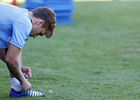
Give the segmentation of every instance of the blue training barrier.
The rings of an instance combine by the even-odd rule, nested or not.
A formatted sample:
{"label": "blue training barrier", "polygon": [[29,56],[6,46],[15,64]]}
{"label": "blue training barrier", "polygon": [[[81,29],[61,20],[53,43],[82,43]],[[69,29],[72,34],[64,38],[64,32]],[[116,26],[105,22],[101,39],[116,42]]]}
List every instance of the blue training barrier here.
{"label": "blue training barrier", "polygon": [[73,24],[72,16],[73,16],[74,5],[72,0],[26,0],[24,4],[24,7],[30,11],[31,10],[38,7],[45,6],[49,8],[53,9],[56,14],[57,24]]}

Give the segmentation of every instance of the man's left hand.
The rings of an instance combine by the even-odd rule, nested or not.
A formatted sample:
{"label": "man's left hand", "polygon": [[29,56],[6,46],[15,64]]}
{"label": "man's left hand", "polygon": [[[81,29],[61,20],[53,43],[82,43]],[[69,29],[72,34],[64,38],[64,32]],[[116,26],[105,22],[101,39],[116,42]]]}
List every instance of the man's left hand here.
{"label": "man's left hand", "polygon": [[27,79],[31,78],[31,69],[29,67],[21,66],[21,70],[23,73],[25,78]]}

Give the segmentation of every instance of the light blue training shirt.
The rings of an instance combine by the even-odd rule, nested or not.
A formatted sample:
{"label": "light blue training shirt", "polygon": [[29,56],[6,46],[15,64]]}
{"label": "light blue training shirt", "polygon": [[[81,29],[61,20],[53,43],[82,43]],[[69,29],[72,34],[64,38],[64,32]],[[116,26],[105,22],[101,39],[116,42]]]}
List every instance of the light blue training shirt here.
{"label": "light blue training shirt", "polygon": [[27,40],[30,33],[32,29],[32,25],[30,16],[28,14],[28,10],[26,9],[15,6],[8,4],[0,2],[0,49],[4,48],[8,48],[9,43],[14,45],[19,48],[22,49]]}

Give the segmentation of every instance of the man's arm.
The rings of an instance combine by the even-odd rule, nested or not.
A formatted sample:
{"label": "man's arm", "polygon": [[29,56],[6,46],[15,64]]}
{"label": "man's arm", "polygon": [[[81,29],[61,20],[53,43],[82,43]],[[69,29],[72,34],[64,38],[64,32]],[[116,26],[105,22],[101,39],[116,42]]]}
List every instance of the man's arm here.
{"label": "man's arm", "polygon": [[21,72],[19,65],[18,57],[20,53],[21,50],[17,47],[13,45],[10,45],[10,46],[7,52],[5,59],[6,63],[8,66],[8,68],[13,75],[21,82],[23,81],[21,80],[25,80],[25,79],[22,73]]}
{"label": "man's arm", "polygon": [[[21,51],[18,58],[19,60],[19,62],[21,66],[20,65],[21,69],[21,70],[24,75],[24,76],[26,79],[31,78],[32,74],[31,76],[31,69],[28,67],[22,66],[22,59],[21,55],[22,57]],[[0,49],[0,59],[4,62],[6,63],[5,60],[6,51],[5,53],[6,50],[4,49]],[[10,73],[10,75],[13,79],[14,77],[14,75]]]}
{"label": "man's arm", "polygon": [[20,81],[23,91],[23,92],[27,92],[29,89],[30,91],[31,85],[25,78],[20,68],[20,64],[18,58],[20,54],[21,49],[20,49],[17,47],[11,44],[7,52],[5,59],[7,65],[10,72]]}

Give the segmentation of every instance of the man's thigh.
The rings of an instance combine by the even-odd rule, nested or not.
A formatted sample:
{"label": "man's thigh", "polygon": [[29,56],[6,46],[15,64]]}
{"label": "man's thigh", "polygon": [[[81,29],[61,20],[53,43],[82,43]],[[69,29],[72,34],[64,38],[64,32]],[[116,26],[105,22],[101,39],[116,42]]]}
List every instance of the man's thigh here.
{"label": "man's thigh", "polygon": [[0,59],[4,61],[5,63],[5,49],[0,49]]}

